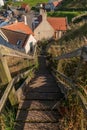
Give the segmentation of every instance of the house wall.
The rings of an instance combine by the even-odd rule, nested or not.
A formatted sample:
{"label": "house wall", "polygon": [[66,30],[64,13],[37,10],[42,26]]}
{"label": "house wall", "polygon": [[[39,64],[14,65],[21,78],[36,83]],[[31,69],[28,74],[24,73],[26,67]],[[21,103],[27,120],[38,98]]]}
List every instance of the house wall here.
{"label": "house wall", "polygon": [[0,0],[0,7],[3,6],[4,6],[4,1],[2,0]]}
{"label": "house wall", "polygon": [[54,37],[57,41],[59,39],[63,36],[66,31],[55,31],[54,36]]}
{"label": "house wall", "polygon": [[29,53],[31,48],[31,45],[30,45],[32,42],[32,50],[33,48],[32,52],[34,50],[34,46],[35,46],[37,41],[36,40],[32,35],[30,35],[27,41],[25,46],[24,46],[26,54],[27,53]]}
{"label": "house wall", "polygon": [[49,39],[53,37],[54,35],[54,30],[49,23],[45,20],[43,20],[34,31],[35,39],[36,37],[37,41],[39,41],[43,39]]}

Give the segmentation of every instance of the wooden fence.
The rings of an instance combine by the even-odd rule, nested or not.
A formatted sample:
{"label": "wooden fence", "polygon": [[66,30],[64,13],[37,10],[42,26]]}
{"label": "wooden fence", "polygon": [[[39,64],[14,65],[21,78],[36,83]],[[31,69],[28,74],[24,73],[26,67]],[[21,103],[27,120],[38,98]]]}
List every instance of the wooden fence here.
{"label": "wooden fence", "polygon": [[[87,46],[85,46],[83,47],[78,49],[70,53],[64,54],[60,56],[54,58],[54,60],[69,59],[75,57],[80,57],[80,63],[79,61],[78,66],[77,68],[74,76],[74,80],[68,77],[62,73],[58,71],[53,68],[52,67],[52,72],[53,74],[56,78],[59,84],[60,83],[63,85],[60,85],[60,90],[61,88],[62,93],[64,93],[65,97],[67,96],[67,92],[72,89],[75,90],[76,94],[80,97],[82,103],[82,107],[83,107],[87,115],[87,91],[84,87],[84,86],[79,85],[78,87],[78,83],[77,85],[76,80],[78,76],[81,65],[83,62],[87,62]],[[69,85],[65,85],[65,83],[63,82],[67,82],[68,84]],[[79,90],[81,89],[82,91]],[[62,77],[62,81],[61,79]]]}
{"label": "wooden fence", "polygon": [[[32,71],[33,72],[35,68],[35,63],[36,65],[35,60],[36,62],[35,57],[35,51],[33,56],[30,56],[26,54],[20,52],[12,49],[10,49],[7,47],[0,45],[0,77],[2,82],[5,83],[5,82],[8,83],[8,84],[5,90],[3,95],[0,100],[0,129],[3,130],[4,130],[4,122],[2,117],[2,113],[6,103],[7,99],[9,99],[9,100],[11,104],[11,105],[15,105],[19,103],[18,100],[19,102],[19,98],[16,91],[14,85],[15,87],[15,85],[21,78],[25,77],[27,78],[24,82],[21,88],[22,90],[23,88],[23,86],[28,83],[31,79],[31,76],[28,74]],[[31,69],[28,70],[24,72],[17,75],[16,77],[12,78],[11,75],[7,62],[6,56],[19,58],[23,59],[27,59],[31,62],[32,59],[34,62],[34,64]],[[36,52],[36,49],[35,50]]]}
{"label": "wooden fence", "polygon": [[[87,46],[85,46],[83,47],[78,49],[70,53],[64,54],[60,56],[53,58],[53,60],[55,60],[59,61],[60,60],[67,59],[67,60],[74,57],[80,57],[80,62],[78,64],[74,77],[74,79],[72,79],[69,77],[68,77],[64,74],[60,72],[54,68],[52,68],[52,73],[56,79],[58,83],[58,87],[59,86],[61,91],[64,95],[65,98],[67,98],[67,96],[73,89],[74,91],[79,98],[81,102],[81,104],[80,104],[82,107],[84,111],[86,118],[87,116],[87,90],[84,86],[78,85],[76,81],[78,77],[81,66],[83,62],[87,62]],[[81,124],[81,130],[86,130],[87,126],[87,124],[85,127],[84,122],[84,118],[82,115]],[[58,102],[53,106],[52,110],[53,109],[57,106],[59,102]]]}

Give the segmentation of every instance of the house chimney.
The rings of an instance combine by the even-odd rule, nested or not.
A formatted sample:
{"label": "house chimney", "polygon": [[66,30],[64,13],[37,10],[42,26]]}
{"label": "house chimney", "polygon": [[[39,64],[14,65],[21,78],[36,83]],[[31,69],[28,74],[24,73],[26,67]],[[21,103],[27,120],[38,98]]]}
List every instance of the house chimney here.
{"label": "house chimney", "polygon": [[45,9],[40,8],[40,15],[42,16],[42,20],[46,20],[47,18],[47,14],[46,10],[43,10]]}
{"label": "house chimney", "polygon": [[27,18],[24,14],[23,16],[23,20],[25,24],[26,26],[27,24]]}

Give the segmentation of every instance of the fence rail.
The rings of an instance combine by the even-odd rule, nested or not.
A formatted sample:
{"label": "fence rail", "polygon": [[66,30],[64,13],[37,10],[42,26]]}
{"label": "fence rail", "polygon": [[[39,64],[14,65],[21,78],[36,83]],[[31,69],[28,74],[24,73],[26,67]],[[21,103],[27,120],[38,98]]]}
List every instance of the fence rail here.
{"label": "fence rail", "polygon": [[29,59],[32,60],[30,59],[34,59],[34,57],[26,54],[22,52],[20,52],[16,50],[14,50],[10,48],[6,47],[2,45],[0,45],[0,57],[7,56],[16,57]]}
{"label": "fence rail", "polygon": [[[63,96],[67,97],[67,92],[69,92],[69,90],[74,89],[76,93],[80,98],[82,102],[83,106],[82,106],[85,110],[87,113],[87,103],[86,99],[82,93],[80,92],[78,88],[80,87],[76,84],[68,77],[63,74],[62,74],[59,72],[53,69],[52,71],[55,73],[53,74],[55,77],[58,81],[59,83],[60,81],[61,85],[59,85],[61,92],[65,95]],[[65,81],[69,83],[69,86],[63,82],[59,77],[58,79],[58,75],[62,77]],[[84,89],[84,93],[86,96],[87,98],[87,93],[86,89]],[[57,76],[55,76],[55,75],[56,75]],[[82,86],[82,88],[83,88],[83,87]]]}
{"label": "fence rail", "polygon": [[12,88],[20,79],[25,77],[28,76],[29,72],[33,71],[35,68],[34,66],[33,68],[32,68],[29,70],[25,72],[18,75],[11,80],[6,89],[0,101],[0,113],[1,113],[3,109],[9,95],[9,93],[10,93]]}
{"label": "fence rail", "polygon": [[[87,114],[87,90],[82,86],[78,84],[77,84],[76,80],[78,76],[81,65],[83,62],[87,61],[87,46],[83,46],[85,47],[82,47],[72,52],[65,54],[62,55],[54,58],[54,60],[59,60],[66,59],[70,58],[69,59],[74,57],[78,57],[79,55],[80,59],[80,63],[79,61],[77,69],[75,73],[75,78],[73,80],[68,77],[62,73],[58,71],[53,68],[52,67],[52,72],[55,77],[56,77],[57,81],[61,83],[63,85],[60,85],[60,88],[63,93],[64,93],[65,97],[67,96],[67,91],[69,91],[71,89],[75,90],[76,94],[78,95],[81,100],[82,104],[82,106],[86,112]],[[80,90],[81,88],[82,90],[82,91]],[[65,87],[66,86],[68,87]]]}
{"label": "fence rail", "polygon": [[[35,54],[31,56],[26,54],[12,49],[4,46],[2,45],[0,45],[0,74],[1,72],[0,77],[2,81],[2,83],[8,83],[8,84],[5,90],[3,95],[0,100],[0,129],[3,130],[3,124],[4,122],[2,116],[3,109],[5,106],[7,99],[9,98],[11,105],[15,105],[19,103],[18,100],[19,102],[19,96],[18,98],[17,91],[15,89],[15,87],[14,87],[16,83],[20,81],[20,79],[25,78],[26,78],[26,79],[22,85],[25,85],[26,82],[30,81],[31,77],[29,76],[30,72],[33,72],[36,67],[35,65],[36,65],[35,61],[36,62],[35,58],[36,60],[36,54],[35,56],[36,50],[36,48],[34,53]],[[27,71],[24,72],[17,75],[16,77],[12,78],[11,75],[8,65],[7,61],[7,57],[21,58],[20,59],[20,60],[22,59],[26,59],[32,63],[32,59],[34,61],[33,64],[29,70],[27,67]],[[21,63],[22,65],[22,62]]]}

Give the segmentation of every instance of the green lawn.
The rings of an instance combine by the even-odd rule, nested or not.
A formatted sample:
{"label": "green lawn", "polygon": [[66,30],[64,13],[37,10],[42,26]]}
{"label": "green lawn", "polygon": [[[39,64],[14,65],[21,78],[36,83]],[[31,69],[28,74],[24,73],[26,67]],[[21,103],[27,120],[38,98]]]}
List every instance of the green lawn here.
{"label": "green lawn", "polygon": [[22,2],[15,2],[14,5],[20,5],[20,3],[27,3],[32,7],[36,5],[37,3],[48,2],[48,0],[25,0]]}
{"label": "green lawn", "polygon": [[68,19],[69,24],[70,23],[72,18],[79,15],[85,13],[83,12],[71,11],[72,12],[68,11],[58,11],[54,12],[50,12],[49,11],[48,16],[55,17],[67,17]]}

